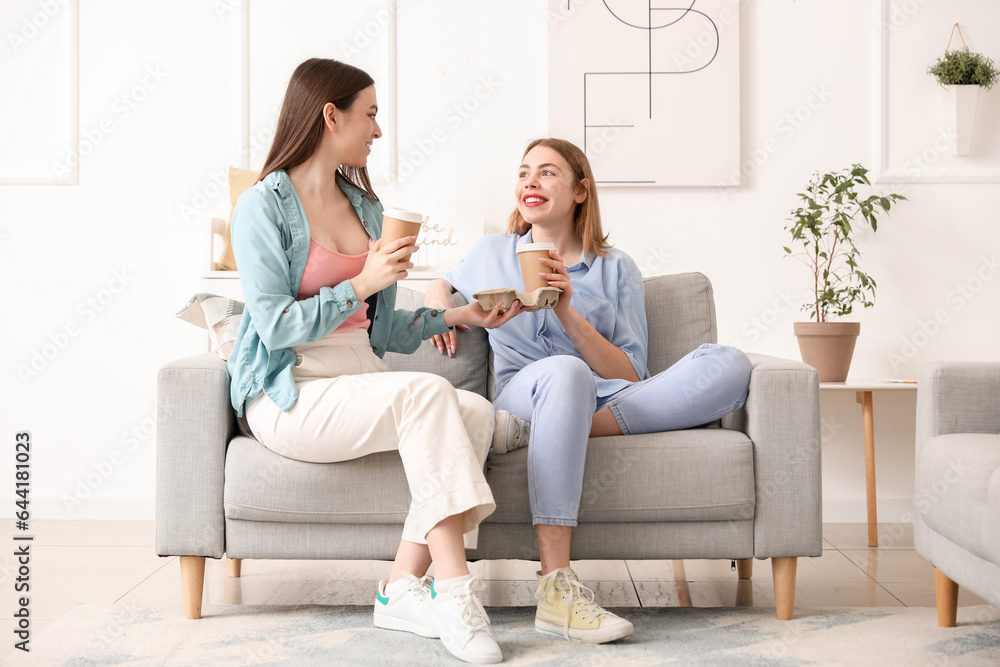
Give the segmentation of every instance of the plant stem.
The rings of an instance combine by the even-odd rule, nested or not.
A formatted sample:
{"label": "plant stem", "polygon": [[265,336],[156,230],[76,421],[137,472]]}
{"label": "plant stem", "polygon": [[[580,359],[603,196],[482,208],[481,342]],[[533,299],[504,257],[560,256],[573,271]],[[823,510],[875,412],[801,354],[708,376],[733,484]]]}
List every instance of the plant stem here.
{"label": "plant stem", "polygon": [[[827,267],[827,276],[824,281],[824,292],[829,288],[829,277],[835,255],[835,251],[838,239],[839,232],[835,232],[833,236],[833,240],[828,258]],[[819,321],[826,321],[827,309],[824,305],[823,312],[823,318]]]}
{"label": "plant stem", "polygon": [[819,289],[818,285],[819,277],[819,242],[817,241],[814,245],[813,265],[814,283],[814,303],[816,304],[815,315],[817,319],[817,322],[820,322],[819,295]]}

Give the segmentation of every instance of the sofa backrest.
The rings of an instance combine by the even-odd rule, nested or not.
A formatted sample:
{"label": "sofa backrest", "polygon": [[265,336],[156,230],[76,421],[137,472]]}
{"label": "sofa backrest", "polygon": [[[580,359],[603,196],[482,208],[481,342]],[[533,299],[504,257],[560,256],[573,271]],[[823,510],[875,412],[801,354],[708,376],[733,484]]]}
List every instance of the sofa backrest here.
{"label": "sofa backrest", "polygon": [[701,344],[717,342],[717,323],[712,285],[705,275],[694,272],[650,277],[644,280],[645,304],[648,328],[648,366],[650,373],[654,375],[664,370]]}
{"label": "sofa backrest", "polygon": [[[684,273],[651,277],[643,280],[649,339],[648,364],[651,375],[661,372],[701,344],[717,342],[717,327],[713,292],[710,281],[702,273]],[[492,396],[492,388],[487,385],[494,380],[489,368],[491,358],[486,330],[474,327],[461,332],[456,354],[452,359],[440,354],[430,342],[426,342],[412,355],[387,353],[384,359],[394,371],[434,372],[446,378],[457,388],[472,391],[488,397]],[[423,292],[398,286],[396,308],[412,310],[423,305]],[[460,294],[455,294],[458,305],[466,303]]]}
{"label": "sofa backrest", "polygon": [[[490,350],[486,330],[476,327],[461,332],[454,357],[450,358],[446,354],[441,355],[430,341],[424,341],[415,353],[411,354],[386,353],[384,359],[394,371],[414,371],[435,373],[448,379],[454,387],[487,396],[488,366],[490,359]],[[396,309],[414,310],[423,305],[425,293],[398,285],[397,290]],[[467,303],[460,293],[455,293],[455,298],[458,306]]]}

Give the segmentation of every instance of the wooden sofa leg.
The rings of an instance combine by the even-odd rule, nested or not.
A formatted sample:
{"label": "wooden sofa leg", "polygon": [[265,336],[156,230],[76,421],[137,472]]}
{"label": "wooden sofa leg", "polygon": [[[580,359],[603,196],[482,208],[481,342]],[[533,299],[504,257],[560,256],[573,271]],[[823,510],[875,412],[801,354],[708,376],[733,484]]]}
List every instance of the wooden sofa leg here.
{"label": "wooden sofa leg", "polygon": [[940,627],[956,627],[957,619],[958,585],[935,567],[936,604],[938,615],[938,622]]}
{"label": "wooden sofa leg", "polygon": [[752,578],[753,566],[753,559],[740,559],[736,561],[738,577],[741,580]]}
{"label": "wooden sofa leg", "polygon": [[777,619],[782,620],[792,620],[794,612],[794,606],[797,557],[772,557],[772,566],[773,580]]}
{"label": "wooden sofa leg", "polygon": [[242,559],[232,559],[227,556],[225,558],[227,575],[231,578],[239,578],[241,575],[241,569]]}
{"label": "wooden sofa leg", "polygon": [[202,599],[203,595],[205,566],[205,557],[180,556],[182,598],[185,618],[194,620],[201,618]]}

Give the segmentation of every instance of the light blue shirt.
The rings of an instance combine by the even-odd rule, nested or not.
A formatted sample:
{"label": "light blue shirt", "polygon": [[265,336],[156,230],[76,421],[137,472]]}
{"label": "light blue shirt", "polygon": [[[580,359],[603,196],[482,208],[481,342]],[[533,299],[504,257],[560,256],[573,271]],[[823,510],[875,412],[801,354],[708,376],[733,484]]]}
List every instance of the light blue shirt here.
{"label": "light blue shirt", "polygon": [[[301,300],[297,297],[310,247],[310,231],[302,205],[286,172],[278,169],[241,195],[234,209],[232,221],[232,242],[246,304],[228,363],[231,380],[231,403],[241,417],[247,402],[262,391],[282,410],[290,410],[299,396],[290,370],[296,359],[292,347],[313,342],[330,334],[365,303],[358,299],[349,280],[322,288],[317,296]],[[386,351],[411,353],[426,339],[449,330],[441,310],[420,308],[415,311],[395,310],[396,287],[394,283],[378,293],[369,331],[373,352],[381,358]],[[371,238],[381,237],[382,206],[357,188],[338,178],[338,183],[347,196]]]}
{"label": "light blue shirt", "polygon": [[[648,378],[647,361],[647,326],[641,273],[633,260],[622,251],[610,247],[607,255],[589,257],[584,252],[577,263],[567,267],[573,287],[572,306],[607,339],[626,353],[640,380]],[[569,355],[584,359],[568,336],[558,317],[549,308],[520,314],[502,326],[488,331],[491,346],[494,352],[497,396],[516,372],[530,363],[555,355]],[[456,269],[446,274],[445,279],[471,303],[474,293],[485,289],[506,288],[523,289],[523,282],[515,246],[532,241],[530,229],[526,235],[500,234],[485,236],[477,242]],[[622,379],[603,379],[595,373],[598,399],[609,396],[632,383]]]}

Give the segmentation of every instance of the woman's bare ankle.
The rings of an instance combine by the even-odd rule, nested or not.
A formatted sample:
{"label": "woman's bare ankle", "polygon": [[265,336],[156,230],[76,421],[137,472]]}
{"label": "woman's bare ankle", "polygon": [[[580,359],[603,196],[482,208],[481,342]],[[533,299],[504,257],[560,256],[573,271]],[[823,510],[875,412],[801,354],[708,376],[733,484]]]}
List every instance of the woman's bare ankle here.
{"label": "woman's bare ankle", "polygon": [[595,413],[592,419],[592,427],[590,433],[590,437],[602,437],[623,435],[623,432],[615,416],[609,407],[605,407]]}

